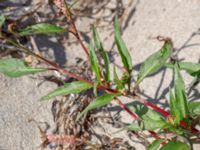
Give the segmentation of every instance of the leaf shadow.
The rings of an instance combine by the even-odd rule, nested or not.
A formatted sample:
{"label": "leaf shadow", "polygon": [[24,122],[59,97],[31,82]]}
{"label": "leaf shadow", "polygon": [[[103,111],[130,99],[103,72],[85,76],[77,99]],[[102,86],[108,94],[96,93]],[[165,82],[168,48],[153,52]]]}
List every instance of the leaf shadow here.
{"label": "leaf shadow", "polygon": [[53,57],[48,55],[51,55],[48,53],[49,49],[52,49],[54,54],[53,56],[55,57],[55,62],[62,66],[66,64],[67,62],[67,55],[65,49],[65,47],[61,44],[58,43],[60,42],[54,41],[52,41],[57,39],[55,39],[51,40],[49,37],[40,35],[40,36],[35,37],[36,44],[37,44],[40,51],[45,53],[47,56],[48,57]]}

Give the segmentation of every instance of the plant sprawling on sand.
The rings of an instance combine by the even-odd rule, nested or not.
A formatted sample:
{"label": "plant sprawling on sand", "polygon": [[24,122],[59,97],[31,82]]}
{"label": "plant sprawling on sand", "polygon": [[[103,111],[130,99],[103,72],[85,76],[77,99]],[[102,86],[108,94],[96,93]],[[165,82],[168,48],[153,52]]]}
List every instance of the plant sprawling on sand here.
{"label": "plant sprawling on sand", "polygon": [[[190,149],[190,145],[174,138],[166,138],[160,134],[174,133],[174,135],[178,135],[190,140],[199,138],[199,132],[195,127],[194,121],[200,116],[200,102],[190,102],[187,96],[182,76],[180,70],[184,70],[196,79],[200,77],[200,64],[189,62],[181,62],[174,60],[169,60],[173,52],[173,45],[170,38],[159,39],[164,42],[163,46],[156,52],[147,58],[142,64],[139,70],[139,73],[135,83],[132,83],[133,62],[130,54],[121,36],[121,34],[117,16],[114,21],[114,32],[115,42],[123,64],[123,72],[121,78],[117,73],[116,66],[113,70],[113,77],[111,77],[110,68],[110,61],[107,53],[104,48],[99,35],[99,34],[94,26],[92,31],[93,35],[90,42],[89,48],[86,47],[81,39],[72,17],[70,10],[67,4],[60,0],[56,0],[55,4],[67,18],[69,26],[68,30],[52,24],[44,23],[35,24],[12,32],[16,36],[26,36],[40,34],[60,33],[69,31],[71,33],[75,36],[84,51],[91,66],[91,70],[95,76],[95,79],[91,75],[90,80],[69,71],[61,67],[55,63],[35,53],[19,43],[19,42],[12,39],[2,32],[0,34],[0,38],[5,40],[9,44],[13,45],[23,52],[30,54],[41,60],[50,66],[50,68],[32,67],[22,60],[15,58],[4,58],[0,59],[0,72],[10,77],[20,77],[25,75],[48,71],[51,70],[59,72],[76,80],[70,83],[66,83],[43,97],[40,100],[45,101],[58,96],[70,94],[76,94],[91,89],[102,90],[101,94],[94,93],[96,98],[77,116],[76,121],[80,119],[90,111],[108,104],[113,100],[117,102],[121,108],[133,117],[133,120],[125,129],[136,132],[147,130],[155,139],[148,147],[149,150],[154,150],[160,147],[163,150],[173,148],[184,150]],[[141,98],[139,93],[137,90],[141,82],[147,77],[155,73],[160,69],[166,67],[174,70],[174,82],[173,87],[169,87],[169,112],[148,101]],[[125,106],[119,98],[121,95],[130,98],[140,102],[134,105]],[[3,26],[6,19],[2,14],[0,17],[0,31]],[[98,57],[102,57],[103,64],[100,63]]]}

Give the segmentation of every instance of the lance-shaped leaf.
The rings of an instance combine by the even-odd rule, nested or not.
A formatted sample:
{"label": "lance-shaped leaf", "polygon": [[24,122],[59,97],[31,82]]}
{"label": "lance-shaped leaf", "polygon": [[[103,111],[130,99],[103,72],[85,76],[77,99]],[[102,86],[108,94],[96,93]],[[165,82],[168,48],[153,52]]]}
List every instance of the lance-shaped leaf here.
{"label": "lance-shaped leaf", "polygon": [[32,25],[20,30],[19,30],[18,34],[21,36],[31,35],[38,34],[44,34],[55,33],[59,33],[67,31],[63,28],[52,24],[44,23],[40,23],[38,24]]}
{"label": "lance-shaped leaf", "polygon": [[78,121],[84,114],[93,109],[95,109],[103,106],[106,105],[111,102],[114,97],[118,95],[115,94],[105,94],[103,95],[99,97],[98,97],[87,106],[78,116],[76,120]]}
{"label": "lance-shaped leaf", "polygon": [[96,75],[96,77],[99,83],[101,82],[101,78],[100,65],[99,65],[97,57],[95,51],[92,41],[90,43],[90,55],[89,53],[91,65],[93,71]]}
{"label": "lance-shaped leaf", "polygon": [[108,55],[105,50],[104,51],[103,45],[101,41],[98,33],[95,27],[93,27],[93,37],[96,48],[98,49],[100,53],[102,58],[103,58],[104,62],[104,71],[103,69],[104,76],[106,81],[110,81],[110,72],[109,65],[110,63]]}
{"label": "lance-shaped leaf", "polygon": [[93,25],[93,35],[94,43],[97,49],[101,51],[104,51],[102,43],[100,39],[100,37],[95,27]]}
{"label": "lance-shaped leaf", "polygon": [[125,85],[123,83],[119,78],[116,71],[116,67],[114,67],[113,71],[114,69],[114,74],[113,72],[114,76],[114,83],[115,83],[117,87],[115,88],[119,89],[123,89]]}
{"label": "lance-shaped leaf", "polygon": [[116,16],[114,24],[115,36],[115,41],[117,45],[118,50],[122,60],[124,67],[125,68],[126,68],[129,73],[131,72],[132,68],[132,60],[129,52],[121,36],[119,22],[118,24],[118,19]]}
{"label": "lance-shaped leaf", "polygon": [[181,117],[180,111],[179,111],[178,107],[179,107],[177,102],[171,89],[170,90],[170,110],[172,117],[173,115],[174,121],[176,124],[179,124],[182,118]]}
{"label": "lance-shaped leaf", "polygon": [[166,62],[167,60],[170,56],[172,52],[172,43],[170,39],[166,39],[166,40],[162,48],[157,52],[148,57],[141,66],[139,72],[137,83],[138,84],[147,76],[152,74],[159,70]]}
{"label": "lance-shaped leaf", "polygon": [[51,92],[45,96],[42,97],[41,100],[47,100],[54,97],[59,96],[70,94],[77,94],[81,92],[91,88],[92,86],[92,85],[85,82],[79,81],[73,81],[75,82],[67,83],[63,86],[62,86]]}
{"label": "lance-shaped leaf", "polygon": [[165,139],[156,139],[158,140],[154,140],[148,147],[147,150],[158,150],[158,149],[160,145],[164,140]]}
{"label": "lance-shaped leaf", "polygon": [[179,141],[170,141],[170,142],[163,146],[160,150],[190,150],[189,146],[186,144]]}
{"label": "lance-shaped leaf", "polygon": [[189,113],[188,109],[188,105],[187,98],[184,85],[184,82],[180,73],[180,71],[177,63],[175,64],[174,73],[175,73],[174,82],[175,98],[177,102],[176,101],[177,108],[180,112],[181,121],[183,118],[187,123],[188,121]]}
{"label": "lance-shaped leaf", "polygon": [[[168,128],[169,126],[169,124],[167,124],[164,118],[158,113],[141,104],[138,104],[130,106],[131,111],[135,112],[136,114],[142,118],[142,121],[140,125],[140,128],[144,130],[153,130],[163,128],[161,129]],[[137,127],[136,129],[138,129]]]}
{"label": "lance-shaped leaf", "polygon": [[160,129],[164,129],[168,127],[168,125],[164,119],[156,112],[150,109],[148,109],[148,112],[144,115],[142,117],[144,124],[144,129],[147,130],[153,130]]}
{"label": "lance-shaped leaf", "polygon": [[5,22],[5,16],[4,15],[0,15],[0,29],[2,27]]}
{"label": "lance-shaped leaf", "polygon": [[[190,74],[190,75],[195,76],[200,75],[200,63],[185,62],[179,62],[179,66],[180,70],[184,70]],[[170,63],[168,63],[167,62],[166,67],[170,68],[174,68],[174,64]]]}
{"label": "lance-shaped leaf", "polygon": [[188,106],[189,108],[190,115],[193,117],[197,117],[200,116],[200,102],[189,102]]}
{"label": "lance-shaped leaf", "polygon": [[42,68],[32,68],[27,66],[25,62],[19,59],[13,58],[9,58],[7,59],[0,59],[0,73],[2,73],[7,76],[12,77],[18,77],[30,74],[38,73],[39,72],[43,72],[47,70],[48,69]]}

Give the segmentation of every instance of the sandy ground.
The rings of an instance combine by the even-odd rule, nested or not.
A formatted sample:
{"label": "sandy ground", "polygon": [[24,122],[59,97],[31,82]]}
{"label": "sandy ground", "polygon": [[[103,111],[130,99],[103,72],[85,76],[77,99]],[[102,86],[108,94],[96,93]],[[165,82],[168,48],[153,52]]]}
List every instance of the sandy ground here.
{"label": "sandy ground", "polygon": [[[134,75],[137,74],[139,64],[146,58],[161,47],[162,43],[159,42],[151,38],[159,35],[169,37],[173,40],[175,49],[180,51],[178,58],[194,62],[198,62],[200,58],[200,49],[199,45],[200,37],[198,34],[194,35],[198,31],[200,23],[199,11],[200,9],[200,0],[169,0],[165,1],[161,0],[139,0],[136,6],[135,2],[129,11],[133,12],[123,34],[124,39],[130,51],[133,58],[133,63],[136,65]],[[0,74],[0,150],[36,150],[40,143],[39,134],[37,127],[33,122],[29,123],[28,119],[37,119],[37,121],[52,123],[52,116],[50,110],[51,106],[51,102],[40,102],[39,98],[47,93],[56,87],[56,84],[45,82],[39,86],[38,85],[40,81],[32,79],[30,76],[21,78],[13,79],[7,78]],[[165,98],[168,89],[167,88],[170,84],[172,77],[172,72],[169,70],[166,71],[162,70],[156,74],[146,79],[142,82],[141,87],[145,94],[145,97],[153,100],[161,100]],[[66,48],[65,55],[68,62],[77,55],[84,55],[82,52],[78,53],[73,53],[74,47]],[[134,143],[134,146],[139,150],[145,149],[140,143]],[[184,78],[186,78],[186,87],[192,79],[188,75],[184,74]],[[111,39],[106,41],[106,48],[110,49],[112,45]],[[115,63],[121,63],[119,57],[115,55]],[[200,149],[200,145],[195,145],[194,150]],[[107,37],[106,32],[101,31],[103,37]],[[122,112],[126,120],[127,113]],[[82,26],[79,22],[77,26]],[[199,92],[196,97],[200,97]],[[200,91],[200,87],[196,88]],[[162,102],[160,105],[164,105]]]}

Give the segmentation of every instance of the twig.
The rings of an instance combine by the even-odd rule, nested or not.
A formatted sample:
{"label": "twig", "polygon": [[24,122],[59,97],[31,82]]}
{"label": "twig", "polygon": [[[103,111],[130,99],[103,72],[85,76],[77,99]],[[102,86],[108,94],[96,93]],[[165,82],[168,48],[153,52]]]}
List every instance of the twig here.
{"label": "twig", "polygon": [[69,8],[68,5],[65,0],[54,0],[55,5],[56,5],[61,12],[66,16],[69,26],[69,32],[73,34],[74,35],[81,46],[86,54],[89,61],[89,54],[88,50],[84,44],[80,37],[80,35],[76,27],[75,23],[73,19]]}

